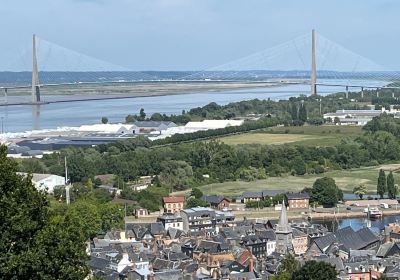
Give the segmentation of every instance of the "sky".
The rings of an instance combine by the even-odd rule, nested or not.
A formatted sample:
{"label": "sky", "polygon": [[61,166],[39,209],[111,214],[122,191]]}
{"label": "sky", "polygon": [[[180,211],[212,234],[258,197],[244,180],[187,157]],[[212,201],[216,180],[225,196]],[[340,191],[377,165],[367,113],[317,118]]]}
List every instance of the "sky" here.
{"label": "sky", "polygon": [[400,70],[400,57],[398,53],[400,42],[400,24],[398,18],[400,7],[400,1],[395,0],[265,0],[65,0],[0,0],[0,23],[2,36],[0,61],[9,60],[12,56],[4,56],[22,46],[29,46],[32,34],[36,34],[40,37],[59,45],[132,70],[201,70],[210,68],[280,44],[314,29],[325,37],[391,70]]}

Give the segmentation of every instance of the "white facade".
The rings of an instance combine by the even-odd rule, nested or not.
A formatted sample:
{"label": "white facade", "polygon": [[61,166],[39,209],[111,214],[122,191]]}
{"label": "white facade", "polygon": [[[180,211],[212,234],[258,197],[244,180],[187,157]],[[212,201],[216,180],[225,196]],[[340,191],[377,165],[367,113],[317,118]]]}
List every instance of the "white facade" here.
{"label": "white facade", "polygon": [[166,221],[165,224],[165,230],[168,230],[169,228],[173,228],[181,230],[183,230],[183,221],[181,220],[179,221]]}
{"label": "white facade", "polygon": [[185,126],[185,128],[204,129],[215,129],[224,128],[232,126],[239,126],[243,124],[244,120],[204,120],[200,122],[188,122]]}
{"label": "white facade", "polygon": [[65,184],[65,178],[61,176],[50,174],[33,174],[32,177],[32,182],[38,190],[45,190],[49,193],[53,193],[56,186],[64,186]]}
{"label": "white facade", "polygon": [[268,240],[266,245],[267,249],[267,254],[268,256],[272,254],[274,252],[275,252],[276,245],[276,241],[274,240]]}

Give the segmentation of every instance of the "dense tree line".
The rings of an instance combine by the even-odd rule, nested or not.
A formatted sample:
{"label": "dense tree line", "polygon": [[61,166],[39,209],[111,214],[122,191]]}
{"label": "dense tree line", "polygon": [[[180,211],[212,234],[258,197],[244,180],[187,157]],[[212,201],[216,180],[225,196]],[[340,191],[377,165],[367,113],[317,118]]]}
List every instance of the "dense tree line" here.
{"label": "dense tree line", "polygon": [[[301,125],[309,121],[315,124],[323,121],[322,116],[325,113],[332,112],[341,109],[359,109],[368,107],[360,107],[357,102],[352,102],[351,99],[342,99],[340,95],[320,96],[308,96],[302,95],[298,97],[292,97],[287,100],[282,100],[276,101],[268,99],[262,100],[258,99],[239,101],[241,102],[233,102],[226,105],[222,105],[212,102],[202,107],[193,108],[188,111],[183,110],[181,115],[168,115],[159,113],[155,113],[149,116],[145,113],[145,109],[141,108],[139,114],[130,114],[124,119],[128,123],[132,123],[136,121],[150,120],[155,121],[171,121],[180,124],[185,124],[190,121],[196,121],[204,119],[232,119],[240,117],[250,117],[275,116],[281,121],[290,124]],[[369,96],[367,93],[365,96]]]}
{"label": "dense tree line", "polygon": [[316,173],[322,173],[328,170],[354,168],[362,166],[375,165],[392,160],[400,160],[400,147],[398,139],[392,133],[385,131],[370,132],[367,127],[367,133],[355,140],[346,140],[336,146],[326,147],[311,147],[300,145],[246,145],[230,146],[215,140],[204,142],[183,143],[171,146],[154,147],[160,143],[154,143],[142,137],[100,146],[93,148],[69,148],[50,155],[45,155],[42,160],[22,161],[20,168],[25,171],[53,173],[63,175],[64,169],[63,163],[64,155],[68,158],[71,180],[75,182],[84,182],[98,174],[114,174],[126,181],[135,180],[138,176],[151,175],[157,175],[161,185],[171,190],[179,190],[212,182],[222,182],[228,180],[244,180],[248,181],[266,176],[278,176],[285,174],[301,175]]}

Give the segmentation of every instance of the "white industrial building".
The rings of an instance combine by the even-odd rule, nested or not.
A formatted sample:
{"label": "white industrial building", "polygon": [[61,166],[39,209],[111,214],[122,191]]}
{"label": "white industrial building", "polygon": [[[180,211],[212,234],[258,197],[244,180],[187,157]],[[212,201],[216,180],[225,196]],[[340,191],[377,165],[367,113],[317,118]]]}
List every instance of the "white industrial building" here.
{"label": "white industrial building", "polygon": [[[359,125],[363,126],[364,125],[368,122],[372,120],[373,117],[379,116],[383,113],[386,112],[384,108],[381,110],[338,110],[334,113],[327,113],[323,115],[323,118],[327,121],[332,123],[336,122],[337,124],[344,125]],[[390,113],[389,110],[388,113]]]}
{"label": "white industrial building", "polygon": [[[64,186],[65,184],[65,177],[60,176],[52,174],[45,174],[33,173],[32,176],[32,182],[37,189],[46,191],[48,193],[53,193],[56,186]],[[18,173],[25,176],[28,174],[26,173]]]}
{"label": "white industrial building", "polygon": [[197,129],[200,130],[215,129],[219,129],[228,127],[233,126],[239,126],[243,124],[244,120],[204,120],[200,122],[188,122],[185,126],[185,128]]}
{"label": "white industrial building", "polygon": [[121,135],[146,134],[156,133],[161,134],[161,131],[166,130],[170,128],[176,127],[176,124],[172,122],[162,121],[136,121],[135,123],[129,124],[116,123],[114,124],[102,124],[84,125],[80,126],[77,130],[81,132],[90,132],[104,134],[117,134]]}
{"label": "white industrial building", "polygon": [[87,125],[83,125],[78,128],[78,131],[87,132],[107,133],[110,134],[134,134],[135,132],[136,126],[132,124],[123,124],[120,123],[116,124],[99,124]]}

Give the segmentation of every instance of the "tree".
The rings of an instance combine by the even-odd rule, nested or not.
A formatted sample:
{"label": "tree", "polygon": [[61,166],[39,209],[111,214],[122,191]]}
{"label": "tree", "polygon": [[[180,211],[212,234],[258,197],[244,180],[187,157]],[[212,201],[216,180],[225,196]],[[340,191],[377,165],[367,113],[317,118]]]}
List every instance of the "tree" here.
{"label": "tree", "polygon": [[111,230],[118,230],[124,228],[125,209],[120,205],[108,203],[103,203],[98,206],[99,208],[99,213],[101,217],[101,229],[105,232]]}
{"label": "tree", "polygon": [[79,227],[75,225],[74,221],[66,221],[62,216],[54,216],[40,232],[33,241],[30,249],[26,255],[28,262],[27,267],[23,267],[20,271],[27,271],[29,277],[22,277],[18,279],[44,279],[48,280],[55,279],[84,279],[89,271],[87,265],[88,257],[85,250],[86,246],[86,237],[81,236]]}
{"label": "tree", "polygon": [[337,278],[337,273],[334,266],[324,262],[318,262],[314,260],[310,260],[312,261],[307,261],[304,266],[303,266],[297,271],[292,275],[292,280],[322,280],[320,279],[329,280],[336,280]]}
{"label": "tree", "polygon": [[313,185],[310,195],[313,202],[317,202],[322,205],[328,207],[332,207],[336,206],[337,202],[342,199],[343,195],[342,191],[338,188],[334,180],[334,179],[328,177],[324,177],[316,180]]}
{"label": "tree", "polygon": [[387,177],[387,189],[389,198],[394,199],[395,199],[397,195],[397,191],[398,191],[394,181],[394,177],[392,171],[390,171],[389,175]]}
{"label": "tree", "polygon": [[306,122],[308,117],[307,116],[307,112],[306,105],[303,103],[302,103],[299,109],[299,120],[300,120],[304,122]]}
{"label": "tree", "polygon": [[113,198],[115,196],[106,189],[101,188],[97,188],[93,190],[92,191],[93,197],[101,203],[105,203],[110,202]]}
{"label": "tree", "polygon": [[0,145],[0,232],[0,279],[83,279],[88,275],[87,258],[85,251],[85,242],[88,237],[83,237],[80,229],[72,219],[68,221],[59,215],[54,215],[48,210],[49,204],[45,194],[37,190],[32,183],[31,176],[24,176],[17,174],[17,166],[16,162],[6,157],[6,147]]}
{"label": "tree", "polygon": [[139,117],[138,120],[143,121],[145,120],[146,116],[146,114],[143,108],[141,108],[139,113]]}
{"label": "tree", "polygon": [[159,113],[154,113],[151,117],[150,119],[153,121],[163,121],[163,116]]}
{"label": "tree", "polygon": [[293,168],[296,175],[302,175],[306,174],[307,170],[307,166],[303,159],[300,157],[296,157],[293,162]]}
{"label": "tree", "polygon": [[377,194],[379,194],[381,199],[383,198],[384,194],[385,194],[387,189],[387,185],[385,173],[382,169],[380,169],[378,177],[377,190]]}
{"label": "tree", "polygon": [[298,118],[298,109],[296,103],[292,103],[291,108],[291,113],[290,111],[292,119],[293,120],[297,120]]}
{"label": "tree", "polygon": [[161,182],[165,185],[169,187],[173,190],[181,190],[185,189],[188,185],[188,181],[193,175],[192,167],[185,161],[180,161],[170,160],[168,161],[164,161],[161,165],[162,170],[159,177]]}
{"label": "tree", "polygon": [[197,199],[199,199],[203,196],[203,192],[199,189],[197,188],[193,188],[191,192],[191,196],[193,196]]}
{"label": "tree", "polygon": [[281,273],[277,275],[275,275],[268,279],[275,280],[291,280],[291,275],[289,273],[285,272],[283,273]]}
{"label": "tree", "polygon": [[358,195],[361,200],[362,200],[364,195],[367,193],[367,189],[365,185],[364,184],[360,184],[360,185],[354,188],[353,190],[353,194]]}
{"label": "tree", "polygon": [[86,187],[90,190],[94,189],[93,188],[93,183],[91,178],[88,178],[85,185],[86,185]]}
{"label": "tree", "polygon": [[292,279],[292,277],[300,268],[300,262],[293,256],[289,254],[287,255],[286,255],[284,259],[283,259],[278,267],[278,275],[272,277],[271,279],[274,280],[288,280]]}
{"label": "tree", "polygon": [[186,208],[191,208],[200,206],[201,207],[206,207],[210,205],[205,201],[200,199],[194,198],[189,198],[186,202]]}
{"label": "tree", "polygon": [[74,222],[80,228],[82,236],[87,237],[93,237],[100,231],[102,222],[98,207],[93,200],[89,199],[82,198],[71,204],[69,207],[65,217],[68,222]]}
{"label": "tree", "polygon": [[103,124],[107,124],[108,122],[108,118],[107,117],[103,117],[102,116],[101,121]]}

